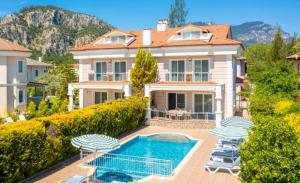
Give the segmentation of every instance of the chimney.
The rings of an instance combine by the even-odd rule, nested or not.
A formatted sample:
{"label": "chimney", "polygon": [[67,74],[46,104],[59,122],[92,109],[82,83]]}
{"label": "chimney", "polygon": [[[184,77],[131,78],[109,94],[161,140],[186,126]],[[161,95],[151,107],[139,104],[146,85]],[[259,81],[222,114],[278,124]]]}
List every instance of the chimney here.
{"label": "chimney", "polygon": [[166,30],[168,27],[168,20],[166,19],[162,20],[159,20],[157,24],[157,31],[166,31]]}
{"label": "chimney", "polygon": [[42,62],[42,57],[38,57],[38,61],[41,62]]}
{"label": "chimney", "polygon": [[144,29],[143,32],[143,44],[144,46],[151,45],[152,41],[151,36],[151,29]]}

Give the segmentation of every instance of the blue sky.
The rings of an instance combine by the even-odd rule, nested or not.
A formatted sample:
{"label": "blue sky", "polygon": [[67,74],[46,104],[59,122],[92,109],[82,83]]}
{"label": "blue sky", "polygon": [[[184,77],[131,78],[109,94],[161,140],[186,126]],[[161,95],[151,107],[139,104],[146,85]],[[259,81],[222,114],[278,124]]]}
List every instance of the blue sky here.
{"label": "blue sky", "polygon": [[[121,29],[138,29],[155,27],[157,19],[167,18],[170,6],[170,4],[175,0],[1,0],[0,7],[0,16],[3,16],[9,13],[17,11],[23,7],[34,5],[45,5],[52,4],[67,9],[85,13],[96,16],[113,25]],[[300,34],[300,15],[299,10],[300,4],[300,0],[185,0],[189,12],[187,19],[188,22],[199,21],[212,21],[218,23],[225,23],[234,25],[250,21],[260,20],[275,25],[279,25],[286,31],[290,33],[296,33]]]}

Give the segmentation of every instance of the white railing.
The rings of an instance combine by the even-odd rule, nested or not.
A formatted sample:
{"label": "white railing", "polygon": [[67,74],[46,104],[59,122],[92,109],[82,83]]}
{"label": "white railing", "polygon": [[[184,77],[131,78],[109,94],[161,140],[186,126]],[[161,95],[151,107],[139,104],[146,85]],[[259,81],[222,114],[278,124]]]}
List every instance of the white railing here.
{"label": "white railing", "polygon": [[94,176],[98,177],[106,173],[111,172],[122,173],[137,179],[153,175],[162,176],[171,176],[173,169],[172,161],[168,160],[153,158],[142,157],[117,154],[106,153],[100,152],[91,153],[86,153],[81,156],[88,158],[84,161],[84,165],[91,167],[95,169]]}
{"label": "white railing", "polygon": [[161,119],[166,120],[164,119],[170,120],[183,121],[183,122],[191,120],[210,121],[214,121],[215,119],[215,113],[207,112],[197,112],[179,111],[178,113],[174,112],[164,111],[156,110],[152,109],[151,112],[151,118],[154,119]]}
{"label": "white railing", "polygon": [[[207,72],[169,72],[165,73],[165,81],[170,82],[192,82],[190,81],[197,82],[201,82],[210,81],[211,79],[211,73]],[[161,82],[162,80],[163,82],[162,76],[159,76]]]}
{"label": "white railing", "polygon": [[89,73],[89,81],[129,81],[129,78],[128,73],[124,72],[126,73]]}

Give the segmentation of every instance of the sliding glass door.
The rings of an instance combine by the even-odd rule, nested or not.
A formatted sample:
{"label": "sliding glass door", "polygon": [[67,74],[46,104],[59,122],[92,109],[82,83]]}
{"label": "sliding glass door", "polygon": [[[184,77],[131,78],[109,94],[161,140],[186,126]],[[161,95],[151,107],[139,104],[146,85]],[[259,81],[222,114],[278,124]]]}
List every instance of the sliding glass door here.
{"label": "sliding glass door", "polygon": [[194,97],[194,109],[196,113],[212,113],[212,105],[213,107],[212,101],[213,103],[212,99],[212,95],[210,94],[195,94]]}
{"label": "sliding glass door", "polygon": [[185,64],[183,60],[179,60],[175,61],[172,61],[171,64],[171,81],[184,81],[185,69]]}
{"label": "sliding glass door", "polygon": [[105,103],[103,102],[107,101],[107,92],[95,92],[94,95],[94,104]]}
{"label": "sliding glass door", "polygon": [[180,108],[180,109],[184,109],[185,107],[185,94],[181,93],[168,93],[168,109],[170,110]]}
{"label": "sliding glass door", "polygon": [[209,64],[208,60],[194,60],[194,80],[197,81],[208,81],[209,79]]}

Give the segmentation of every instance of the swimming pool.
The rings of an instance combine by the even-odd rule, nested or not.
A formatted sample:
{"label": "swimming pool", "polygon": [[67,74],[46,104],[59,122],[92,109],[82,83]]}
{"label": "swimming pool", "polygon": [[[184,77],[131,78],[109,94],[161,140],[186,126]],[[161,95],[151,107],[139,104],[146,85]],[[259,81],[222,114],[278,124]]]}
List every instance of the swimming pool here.
{"label": "swimming pool", "polygon": [[131,140],[125,143],[119,148],[101,156],[89,162],[97,167],[94,174],[97,179],[107,182],[110,182],[114,180],[119,181],[127,182],[144,178],[151,175],[171,176],[173,171],[196,144],[198,140],[193,140],[183,135],[175,134],[154,134],[156,135],[144,136],[137,136]]}

